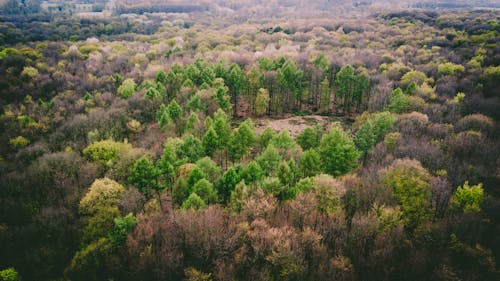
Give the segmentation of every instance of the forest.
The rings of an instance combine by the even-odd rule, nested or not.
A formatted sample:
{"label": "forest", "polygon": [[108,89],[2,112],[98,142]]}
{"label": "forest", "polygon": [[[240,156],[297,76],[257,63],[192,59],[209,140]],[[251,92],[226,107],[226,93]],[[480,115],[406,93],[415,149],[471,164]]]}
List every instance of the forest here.
{"label": "forest", "polygon": [[102,10],[104,1],[81,1],[102,7],[97,12],[77,13],[72,10],[45,11],[40,1],[0,1],[0,245],[0,281],[53,280],[185,280],[189,281],[300,280],[447,280],[451,281],[500,280],[500,13],[494,1],[368,1],[233,1],[112,1],[116,10]]}

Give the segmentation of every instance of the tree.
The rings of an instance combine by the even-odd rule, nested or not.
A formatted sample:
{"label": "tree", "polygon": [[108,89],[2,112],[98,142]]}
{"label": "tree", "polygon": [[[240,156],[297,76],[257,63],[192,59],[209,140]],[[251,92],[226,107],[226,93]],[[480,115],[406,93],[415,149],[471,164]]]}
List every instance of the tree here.
{"label": "tree", "polygon": [[205,175],[206,179],[207,179],[212,183],[214,183],[218,181],[222,174],[222,170],[212,159],[208,157],[206,157],[199,159],[196,163],[196,167],[198,167]]}
{"label": "tree", "polygon": [[302,132],[297,136],[297,143],[301,146],[303,150],[313,149],[318,147],[322,137],[323,132],[321,127],[320,126],[316,126],[314,127],[308,127]]}
{"label": "tree", "polygon": [[481,205],[485,198],[483,188],[481,183],[477,185],[470,186],[468,181],[466,181],[463,186],[458,187],[451,199],[450,204],[450,210],[454,212],[475,213],[479,213],[481,210]]}
{"label": "tree", "polygon": [[340,127],[336,126],[326,135],[324,135],[320,143],[319,150],[324,171],[332,175],[337,176],[343,175],[349,172],[358,166],[358,158],[360,157],[360,153],[356,148],[352,140],[347,133],[343,131]]}
{"label": "tree", "polygon": [[188,198],[184,201],[181,207],[183,209],[191,209],[198,210],[202,209],[206,207],[206,204],[203,199],[202,199],[195,193],[191,193]]}
{"label": "tree", "polygon": [[320,108],[321,112],[325,113],[329,113],[330,109],[330,98],[331,100],[330,93],[330,83],[327,77],[326,76],[322,82],[321,81],[320,87],[321,91],[320,102]]}
{"label": "tree", "polygon": [[137,224],[137,219],[132,215],[134,214],[130,213],[124,217],[119,217],[114,219],[114,229],[109,235],[109,239],[111,243],[114,247],[116,247],[122,244],[125,240],[127,235]]}
{"label": "tree", "polygon": [[119,96],[125,99],[129,98],[135,93],[136,83],[131,79],[125,79],[120,86],[117,91]]}
{"label": "tree", "polygon": [[259,156],[254,159],[258,162],[257,163],[262,167],[262,169],[266,175],[273,173],[276,169],[282,158],[281,157],[278,150],[274,147],[275,146],[271,144],[267,146],[267,147]]}
{"label": "tree", "polygon": [[206,175],[199,167],[195,166],[196,167],[192,170],[190,172],[187,178],[187,184],[190,191],[192,191],[192,187],[200,180],[205,178],[206,176]]}
{"label": "tree", "polygon": [[255,161],[253,161],[249,163],[247,167],[243,170],[242,177],[246,183],[250,184],[256,182],[264,177],[264,173],[260,165]]}
{"label": "tree", "polygon": [[234,116],[237,116],[238,100],[238,95],[241,94],[246,87],[247,82],[245,74],[242,71],[238,64],[233,63],[230,67],[228,71],[227,79],[226,80],[232,97],[233,103],[234,112]]}
{"label": "tree", "polygon": [[169,123],[169,116],[167,108],[164,104],[161,104],[156,114],[156,119],[159,123],[160,127],[160,129],[164,129],[167,124]]}
{"label": "tree", "polygon": [[203,103],[199,92],[196,92],[190,99],[187,105],[187,108],[191,110],[196,112],[200,112],[204,111],[206,106]]}
{"label": "tree", "polygon": [[383,113],[378,113],[372,118],[368,120],[361,126],[356,135],[355,140],[356,145],[364,154],[368,153],[371,148],[380,141],[381,141],[387,132],[395,125],[396,119],[391,113],[387,112],[381,112]]}
{"label": "tree", "polygon": [[304,152],[299,163],[300,165],[302,174],[306,177],[309,177],[314,176],[320,173],[321,173],[321,159],[319,153],[314,149],[310,149],[305,151]]}
{"label": "tree", "polygon": [[203,137],[202,142],[206,155],[212,157],[215,151],[218,149],[219,145],[219,141],[218,136],[214,129],[211,127],[209,128],[208,128],[204,136]]}
{"label": "tree", "polygon": [[354,70],[351,65],[346,65],[340,69],[336,76],[335,83],[337,88],[335,93],[337,97],[343,100],[343,111],[349,113],[351,104],[350,103],[353,93],[355,85],[355,77]]}
{"label": "tree", "polygon": [[429,218],[431,214],[430,205],[431,184],[430,186],[431,177],[426,169],[425,170],[417,160],[403,159],[397,159],[389,167],[381,171],[381,179],[384,184],[392,189],[393,195],[400,207],[402,212],[402,217],[405,222],[406,228],[411,232]]}
{"label": "tree", "polygon": [[390,112],[398,113],[402,113],[407,112],[410,105],[410,103],[407,96],[403,92],[400,88],[398,88],[393,91],[389,97],[389,104],[387,108]]}
{"label": "tree", "polygon": [[273,139],[276,134],[276,132],[270,127],[266,127],[266,128],[259,138],[259,144],[261,148],[261,149],[265,149],[268,145],[271,139]]}
{"label": "tree", "polygon": [[1,270],[0,273],[0,280],[3,281],[18,281],[20,280],[18,272],[13,268],[6,268],[8,269]]}
{"label": "tree", "polygon": [[[217,147],[220,149],[227,148],[230,140],[231,134],[231,128],[229,122],[229,120],[226,114],[223,110],[219,109],[217,111],[214,116],[214,122],[213,127],[218,137],[218,143]],[[222,151],[221,151],[219,157],[221,167],[222,165]],[[226,163],[227,161],[227,152],[226,154]],[[227,167],[227,162],[226,165]]]}
{"label": "tree", "polygon": [[237,166],[229,169],[223,176],[219,181],[217,185],[217,189],[222,203],[227,203],[232,191],[234,190],[236,186],[241,180],[240,171],[241,167]]}
{"label": "tree", "polygon": [[161,188],[158,183],[158,179],[160,172],[154,165],[152,161],[147,157],[143,156],[135,162],[130,174],[129,179],[129,183],[133,185],[137,188],[148,197],[151,196],[151,191],[160,192]]}
{"label": "tree", "polygon": [[198,115],[194,112],[191,112],[186,122],[185,129],[185,131],[190,132],[194,132],[198,131],[198,126],[200,122]]}
{"label": "tree", "polygon": [[237,130],[234,131],[229,142],[228,151],[230,155],[233,160],[238,160],[242,157],[248,154],[250,148],[256,140],[256,137],[252,122],[248,120],[242,123],[241,123]]}
{"label": "tree", "polygon": [[183,143],[176,149],[176,153],[182,158],[185,158],[188,162],[193,163],[194,163],[204,155],[204,149],[201,141],[197,138],[192,135],[188,135],[185,139]]}
{"label": "tree", "polygon": [[231,108],[230,98],[227,87],[223,86],[224,87],[217,87],[213,93],[213,97],[217,103],[220,109],[226,112],[229,112]]}
{"label": "tree", "polygon": [[169,120],[171,120],[175,123],[179,136],[181,132],[179,121],[182,116],[182,109],[179,105],[174,99],[168,104],[167,109],[166,108],[168,114]]}
{"label": "tree", "polygon": [[108,206],[117,206],[118,204],[123,198],[125,194],[125,188],[120,184],[113,180],[106,178],[101,179],[97,179],[93,182],[88,191],[85,195],[81,200],[79,204],[79,213],[86,215],[92,215],[96,213],[99,209]]}
{"label": "tree", "polygon": [[257,96],[256,94],[254,109],[255,107],[255,113],[257,116],[261,116],[265,114],[268,111],[270,98],[269,93],[270,92],[266,89],[260,88],[258,91]]}
{"label": "tree", "polygon": [[208,204],[211,203],[215,203],[217,200],[217,192],[213,187],[213,186],[208,180],[204,179],[200,179],[192,188],[192,192],[198,195],[204,202]]}

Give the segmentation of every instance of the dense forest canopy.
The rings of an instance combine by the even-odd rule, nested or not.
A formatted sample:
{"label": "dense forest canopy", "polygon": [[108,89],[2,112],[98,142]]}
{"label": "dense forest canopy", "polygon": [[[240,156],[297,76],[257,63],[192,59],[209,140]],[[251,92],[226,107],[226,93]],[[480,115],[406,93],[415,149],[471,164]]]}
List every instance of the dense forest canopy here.
{"label": "dense forest canopy", "polygon": [[227,0],[171,1],[27,1],[0,0],[0,281],[13,280],[500,280],[500,16],[497,1],[355,1],[325,0],[231,1]]}

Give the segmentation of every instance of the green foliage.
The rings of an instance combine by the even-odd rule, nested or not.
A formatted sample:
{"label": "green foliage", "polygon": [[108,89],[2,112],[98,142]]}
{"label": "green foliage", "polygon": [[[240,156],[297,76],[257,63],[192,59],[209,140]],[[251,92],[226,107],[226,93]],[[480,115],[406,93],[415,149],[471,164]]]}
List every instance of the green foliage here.
{"label": "green foliage", "polygon": [[287,150],[292,149],[296,147],[296,143],[290,135],[290,134],[288,130],[282,130],[277,134],[273,136],[269,143],[271,145],[278,149],[282,149]]}
{"label": "green foliage", "polygon": [[241,181],[241,167],[237,166],[229,169],[222,177],[217,185],[217,189],[221,200],[224,204],[225,203],[227,202],[232,192],[235,188],[237,184]]}
{"label": "green foliage", "polygon": [[242,157],[248,154],[250,147],[254,144],[256,140],[256,136],[255,131],[253,127],[253,123],[248,120],[242,123],[241,123],[237,130],[234,131],[231,137],[229,144],[228,151],[232,158],[238,160]]}
{"label": "green foliage", "polygon": [[321,158],[323,170],[324,171],[332,175],[337,176],[343,175],[348,173],[358,166],[358,158],[360,157],[360,153],[356,148],[350,136],[339,127],[335,126],[328,134],[324,135],[320,143],[319,152]]}
{"label": "green foliage", "polygon": [[204,200],[199,197],[196,193],[191,193],[188,198],[184,201],[181,207],[183,209],[191,209],[198,210],[202,209],[206,207],[206,204]]}
{"label": "green foliage", "polygon": [[264,172],[261,167],[256,161],[253,161],[249,163],[247,167],[243,170],[242,177],[244,179],[245,183],[251,184],[256,182],[263,178],[264,174]]}
{"label": "green foliage", "polygon": [[255,158],[256,162],[260,165],[265,174],[269,175],[273,173],[276,169],[280,162],[282,158],[278,150],[274,147],[275,146],[271,144],[267,146],[267,147],[260,155]]}
{"label": "green foliage", "polygon": [[456,73],[463,73],[465,70],[464,66],[458,64],[450,63],[452,62],[448,62],[446,63],[445,63],[438,65],[438,73],[442,75],[452,75]]}
{"label": "green foliage", "polygon": [[309,177],[314,176],[320,173],[321,173],[322,169],[321,158],[319,153],[314,149],[311,149],[304,151],[299,163],[301,168],[301,172],[304,176]]}
{"label": "green foliage", "polygon": [[331,100],[330,93],[330,83],[327,77],[326,76],[322,82],[321,81],[320,87],[321,91],[320,104],[320,108],[322,112],[327,113],[330,111],[330,98]]}
{"label": "green foliage", "polygon": [[190,135],[186,137],[184,141],[176,150],[177,156],[178,154],[181,159],[184,158],[189,162],[194,163],[204,155],[204,149],[201,141],[197,138],[192,135]]}
{"label": "green foliage", "polygon": [[402,90],[398,88],[393,91],[389,97],[389,104],[387,108],[390,112],[399,113],[409,112],[408,111],[410,106],[410,102],[408,96],[404,94]]}
{"label": "green foliage", "polygon": [[84,225],[81,241],[82,245],[87,245],[101,238],[106,236],[113,228],[113,223],[115,218],[121,216],[121,212],[116,205],[111,205],[107,206],[102,206],[98,207],[92,215],[87,217],[84,217],[83,221],[85,226]]}
{"label": "green foliage", "polygon": [[387,112],[381,112],[383,113],[378,113],[372,118],[366,121],[360,128],[357,133],[354,141],[356,145],[362,152],[366,154],[373,146],[381,140],[388,131],[395,125],[396,119],[391,113]]}
{"label": "green foliage", "polygon": [[200,179],[192,188],[192,192],[198,195],[204,202],[208,204],[211,203],[215,203],[217,200],[217,192],[209,181],[205,179]]}
{"label": "green foliage", "polygon": [[101,208],[108,206],[116,206],[123,198],[125,194],[125,188],[120,184],[113,180],[106,178],[101,179],[96,179],[92,184],[89,189],[89,190],[81,200],[79,206],[79,212],[82,214],[91,215],[98,211]]}
{"label": "green foliage", "polygon": [[114,219],[114,229],[109,235],[109,239],[112,245],[116,247],[117,246],[122,245],[125,240],[128,233],[134,229],[137,224],[137,220],[132,213],[130,213],[124,217],[119,217]]}
{"label": "green foliage", "polygon": [[179,122],[178,121],[182,116],[182,109],[178,103],[177,103],[174,98],[169,104],[168,103],[167,110],[169,118],[175,122]]}
{"label": "green foliage", "polygon": [[270,98],[269,93],[270,92],[266,89],[260,88],[257,93],[254,106],[255,106],[255,113],[257,116],[261,116],[265,114],[268,111]]}
{"label": "green foliage", "polygon": [[187,104],[187,109],[189,109],[196,112],[200,112],[204,111],[206,107],[203,103],[199,92],[196,92],[190,99],[188,103]]}
{"label": "green foliage", "polygon": [[106,260],[109,256],[112,248],[111,242],[106,238],[102,238],[97,240],[75,254],[65,272],[65,276],[71,280],[83,281],[86,280],[105,280],[109,277],[106,273]]}
{"label": "green foliage", "polygon": [[276,132],[270,127],[266,127],[266,128],[259,138],[259,144],[262,149],[265,149],[268,145],[271,140],[272,139],[273,139],[276,134]]}
{"label": "green foliage", "polygon": [[193,169],[190,171],[186,180],[186,182],[189,187],[190,188],[196,184],[199,180],[207,178],[206,177],[206,175],[199,167],[195,166],[194,169]]}
{"label": "green foliage", "polygon": [[336,91],[335,93],[337,97],[343,100],[343,110],[349,114],[351,111],[352,107],[356,104],[358,109],[363,101],[365,95],[368,89],[370,83],[369,78],[366,73],[355,74],[353,67],[351,65],[347,65],[342,67],[336,75],[335,81]]}
{"label": "green foliage", "polygon": [[470,186],[468,181],[466,181],[463,186],[458,187],[454,193],[451,199],[450,204],[450,210],[454,212],[473,213],[479,213],[481,210],[481,205],[485,198],[483,188],[481,183],[477,185]]}
{"label": "green foliage", "polygon": [[117,91],[119,96],[125,99],[129,98],[135,93],[136,83],[131,79],[125,79],[119,87]]}
{"label": "green foliage", "polygon": [[421,166],[420,162],[415,160],[403,159],[398,159],[390,166],[381,172],[381,178],[383,183],[392,189],[393,195],[397,201],[401,209],[403,219],[407,228],[412,231],[425,221],[430,218],[431,211],[430,200],[430,185],[431,177],[426,169]]}
{"label": "green foliage", "polygon": [[147,196],[151,196],[150,195],[152,191],[160,191],[161,187],[158,183],[158,179],[160,172],[155,166],[153,162],[147,157],[143,156],[137,160],[134,164],[132,169],[128,180],[130,184],[134,186]]}
{"label": "green foliage", "polygon": [[215,113],[214,118],[214,122],[213,126],[216,133],[217,133],[218,139],[218,148],[228,147],[227,146],[230,140],[231,134],[231,130],[229,122],[229,119],[226,114],[223,110],[220,109]]}
{"label": "green foliage", "polygon": [[95,142],[88,146],[83,150],[83,155],[88,159],[94,161],[99,161],[103,164],[112,164],[117,162],[119,158],[121,150],[130,149],[132,145],[125,143],[120,142],[116,142],[113,140],[109,139],[106,140]]}
{"label": "green foliage", "polygon": [[421,85],[428,80],[427,76],[422,72],[413,70],[406,73],[401,79],[401,83],[403,87],[410,85],[411,83],[415,83],[415,84],[420,86]]}
{"label": "green foliage", "polygon": [[218,149],[219,145],[219,139],[217,134],[213,128],[209,127],[203,137],[202,142],[205,153],[209,156],[212,157],[215,151]]}
{"label": "green foliage", "polygon": [[18,137],[10,139],[9,142],[9,143],[11,146],[13,148],[17,150],[25,147],[29,145],[30,143],[30,141],[26,138],[22,136],[18,136]]}
{"label": "green foliage", "polygon": [[302,148],[304,150],[312,149],[318,147],[322,137],[323,132],[321,127],[320,126],[317,126],[313,127],[308,127],[302,132],[298,135],[296,140],[297,142]]}
{"label": "green foliage", "polygon": [[20,279],[18,272],[13,268],[6,268],[8,269],[1,270],[0,273],[0,280],[3,281],[19,281]]}

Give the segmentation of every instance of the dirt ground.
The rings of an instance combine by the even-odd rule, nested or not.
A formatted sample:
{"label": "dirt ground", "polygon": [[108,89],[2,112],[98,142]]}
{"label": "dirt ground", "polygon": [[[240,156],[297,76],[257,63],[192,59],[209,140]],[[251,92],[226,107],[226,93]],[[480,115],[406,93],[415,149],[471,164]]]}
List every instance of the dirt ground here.
{"label": "dirt ground", "polygon": [[332,121],[329,117],[316,115],[310,115],[306,116],[295,116],[281,119],[277,119],[261,118],[253,120],[255,124],[257,133],[260,134],[268,127],[270,127],[276,131],[280,131],[285,129],[289,131],[291,136],[295,137],[303,131],[306,127],[312,126],[319,125],[323,127],[327,127]]}

